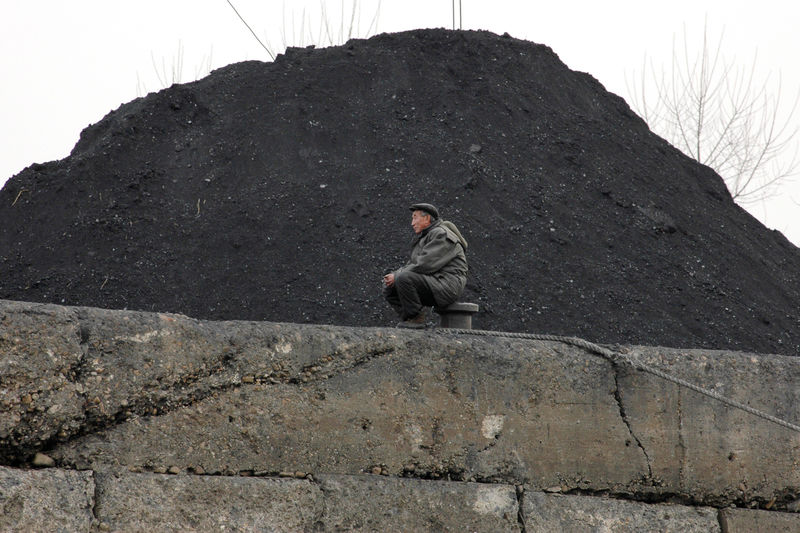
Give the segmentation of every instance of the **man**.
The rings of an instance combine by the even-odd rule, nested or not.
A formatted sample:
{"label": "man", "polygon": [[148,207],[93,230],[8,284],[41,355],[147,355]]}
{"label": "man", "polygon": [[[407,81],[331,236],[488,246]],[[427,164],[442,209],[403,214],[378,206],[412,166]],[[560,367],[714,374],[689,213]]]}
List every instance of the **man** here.
{"label": "man", "polygon": [[439,220],[439,212],[433,205],[425,203],[411,205],[412,217],[411,224],[415,234],[412,244],[411,259],[406,265],[384,276],[384,296],[402,318],[397,327],[410,328],[424,328],[427,320],[425,308],[430,306],[445,307],[456,301],[465,287],[468,269],[465,253],[468,244],[453,223]]}

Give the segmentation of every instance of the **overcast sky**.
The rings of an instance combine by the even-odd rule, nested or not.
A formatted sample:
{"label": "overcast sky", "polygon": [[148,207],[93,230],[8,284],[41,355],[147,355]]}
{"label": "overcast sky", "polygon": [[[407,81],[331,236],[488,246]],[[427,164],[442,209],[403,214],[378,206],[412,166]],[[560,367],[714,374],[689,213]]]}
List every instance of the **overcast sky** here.
{"label": "overcast sky", "polygon": [[[270,60],[268,55],[225,0],[139,0],[135,2],[102,0],[3,0],[0,14],[0,185],[30,164],[65,158],[77,141],[81,130],[126,102],[170,84],[175,78],[183,82],[193,81],[211,69],[247,59]],[[757,52],[758,74],[775,80],[780,72],[785,102],[793,99],[800,87],[800,6],[795,0],[675,0],[660,2],[625,0],[550,2],[531,0],[461,0],[461,18],[464,29],[485,29],[549,45],[571,69],[590,73],[609,90],[629,100],[627,82],[641,73],[644,56],[658,64],[669,64],[675,37],[680,39],[684,31],[699,44],[706,19],[711,36],[719,37],[724,30],[724,55],[749,66]],[[349,26],[351,0],[230,0],[259,37],[276,53],[286,45],[304,45],[329,39],[320,32],[320,14],[324,9],[333,38],[340,38],[343,5]],[[428,27],[452,27],[452,0],[360,0],[354,25],[357,36],[376,33],[372,20],[377,12],[377,33]],[[781,231],[796,244],[800,244],[800,179],[794,179],[766,202],[745,207],[768,226]],[[794,116],[793,127],[800,125],[800,111]]]}

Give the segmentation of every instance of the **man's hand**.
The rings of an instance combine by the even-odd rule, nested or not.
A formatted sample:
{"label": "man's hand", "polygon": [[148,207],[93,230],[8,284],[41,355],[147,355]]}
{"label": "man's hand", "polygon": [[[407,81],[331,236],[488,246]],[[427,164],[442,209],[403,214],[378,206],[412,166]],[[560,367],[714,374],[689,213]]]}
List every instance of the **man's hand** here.
{"label": "man's hand", "polygon": [[392,287],[395,281],[395,277],[393,273],[388,273],[390,274],[386,274],[383,278],[383,282],[386,287]]}

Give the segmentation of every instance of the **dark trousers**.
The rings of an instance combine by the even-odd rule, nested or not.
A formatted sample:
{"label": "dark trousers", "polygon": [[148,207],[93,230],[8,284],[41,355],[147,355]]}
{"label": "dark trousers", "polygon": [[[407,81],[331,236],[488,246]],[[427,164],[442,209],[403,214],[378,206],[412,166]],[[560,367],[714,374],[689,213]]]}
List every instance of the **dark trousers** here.
{"label": "dark trousers", "polygon": [[417,316],[425,306],[432,306],[436,305],[431,286],[429,282],[429,276],[412,272],[401,272],[395,278],[395,283],[390,287],[384,287],[383,292],[385,298],[403,320]]}

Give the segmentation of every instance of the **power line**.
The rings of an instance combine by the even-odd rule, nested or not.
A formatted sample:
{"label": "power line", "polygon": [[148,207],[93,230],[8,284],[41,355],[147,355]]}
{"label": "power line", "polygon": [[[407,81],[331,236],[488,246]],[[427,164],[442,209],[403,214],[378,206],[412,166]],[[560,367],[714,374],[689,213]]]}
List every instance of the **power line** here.
{"label": "power line", "polygon": [[[463,29],[462,18],[462,9],[461,0],[458,0],[458,28],[459,30]],[[453,30],[457,29],[456,28],[456,0],[452,0],[452,20]]]}
{"label": "power line", "polygon": [[268,47],[261,41],[257,35],[250,26],[241,15],[235,7],[230,0],[226,0],[229,5],[234,11],[238,17],[251,33],[262,47],[264,48],[272,60],[274,61],[275,57]]}

